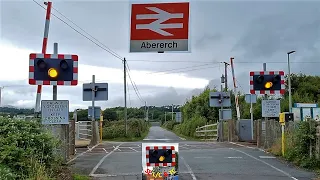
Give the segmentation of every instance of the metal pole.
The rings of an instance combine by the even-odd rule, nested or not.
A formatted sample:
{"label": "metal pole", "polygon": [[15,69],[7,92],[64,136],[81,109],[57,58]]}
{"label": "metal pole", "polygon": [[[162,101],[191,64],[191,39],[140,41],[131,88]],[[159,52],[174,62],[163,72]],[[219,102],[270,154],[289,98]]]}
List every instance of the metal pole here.
{"label": "metal pole", "polygon": [[225,64],[225,76],[224,80],[225,86],[225,90],[227,93],[228,89],[227,91],[228,86],[227,81],[227,66],[230,65],[226,62],[224,62]]}
{"label": "metal pole", "polygon": [[[268,130],[267,125],[268,117],[266,117],[264,118],[265,122],[265,143],[266,141],[265,145],[266,144],[266,142],[268,147],[268,143],[267,139],[268,133],[267,128]],[[266,63],[263,63],[263,71],[266,71]],[[265,94],[264,97],[265,100],[269,99],[268,98],[267,94]]]}
{"label": "metal pole", "polygon": [[95,90],[96,92],[95,87],[95,75],[92,75],[91,90],[92,88],[92,115],[91,119],[92,123],[91,121],[92,130],[91,143],[92,145],[96,145],[97,143],[96,133],[95,118]]}
{"label": "metal pole", "polygon": [[284,123],[282,124],[281,124],[282,138],[282,156],[284,156],[285,152],[285,134],[284,127],[285,127]]}
{"label": "metal pole", "polygon": [[253,95],[251,93],[250,98],[250,108],[251,122],[251,130],[252,140],[254,140],[254,137],[253,128],[254,130],[253,123],[254,125],[253,120],[253,106],[252,99]]}
{"label": "metal pole", "polygon": [[172,105],[172,122],[173,120],[173,103]]}
{"label": "metal pole", "polygon": [[127,91],[126,82],[127,84],[126,79],[126,61],[125,57],[123,61],[124,67],[124,105],[125,103],[124,111],[125,127],[125,134],[127,137]]}
{"label": "metal pole", "polygon": [[291,53],[295,53],[295,51],[291,51],[287,53],[287,57],[288,71],[288,83],[289,99],[289,112],[292,112],[292,99],[291,84],[291,76],[290,61],[290,55]]}
{"label": "metal pole", "polygon": [[[53,85],[53,100],[57,100],[57,85]],[[57,55],[58,53],[58,43],[54,43],[54,54]]]}
{"label": "metal pole", "polygon": [[219,118],[220,132],[220,139],[219,137],[220,142],[223,142],[224,139],[223,134],[224,136],[223,127],[223,102],[222,104],[223,100],[223,96],[222,94],[223,90],[223,86],[222,83],[226,82],[225,81],[225,78],[223,74],[221,77],[221,95],[222,100],[221,105],[219,116],[220,120]]}

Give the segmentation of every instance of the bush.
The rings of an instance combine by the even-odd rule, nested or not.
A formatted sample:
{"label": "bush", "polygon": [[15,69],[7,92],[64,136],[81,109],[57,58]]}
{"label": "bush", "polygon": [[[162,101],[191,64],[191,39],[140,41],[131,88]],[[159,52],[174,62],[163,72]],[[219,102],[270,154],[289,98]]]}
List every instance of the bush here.
{"label": "bush", "polygon": [[56,155],[54,151],[59,145],[57,140],[49,133],[44,130],[39,122],[34,120],[29,121],[21,120],[0,119],[0,164],[7,166],[4,169],[2,166],[2,171],[11,169],[12,173],[16,174],[19,179],[23,179],[29,177],[36,177],[40,173],[39,170],[43,170],[42,174],[43,173],[50,174],[53,169],[56,168],[56,164],[60,162],[60,158]]}
{"label": "bush", "polygon": [[[314,153],[310,154],[310,146],[315,147],[316,132],[316,128],[313,125],[314,121],[302,121],[304,122],[299,122],[298,127],[292,132],[286,132],[285,145],[285,153],[284,158],[289,161],[293,162],[293,163],[302,167],[311,169],[318,168],[320,167],[320,161],[315,158],[315,154]],[[281,148],[281,138],[279,138],[276,142],[271,149],[271,151],[273,154],[281,156],[282,155]]]}
{"label": "bush", "polygon": [[[103,129],[103,139],[111,139],[125,137],[125,124],[124,120],[119,120],[121,121],[109,121],[105,122]],[[128,132],[127,137],[142,137],[143,134],[148,131],[150,126],[149,123],[139,119],[129,119],[127,123]]]}
{"label": "bush", "polygon": [[204,117],[200,116],[195,116],[193,117],[187,121],[185,121],[182,123],[177,123],[173,121],[168,121],[161,125],[167,129],[172,130],[172,131],[178,133],[176,134],[181,134],[190,137],[195,137],[195,132],[197,127],[200,126],[204,126],[207,121],[208,120]]}

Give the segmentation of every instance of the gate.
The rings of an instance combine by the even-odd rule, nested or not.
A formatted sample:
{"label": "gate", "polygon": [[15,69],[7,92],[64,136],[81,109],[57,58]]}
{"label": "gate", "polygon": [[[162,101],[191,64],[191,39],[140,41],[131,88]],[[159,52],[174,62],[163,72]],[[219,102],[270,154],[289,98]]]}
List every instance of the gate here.
{"label": "gate", "polygon": [[79,140],[91,140],[92,134],[92,128],[91,130],[92,126],[91,124],[92,122],[90,121],[80,121],[76,122],[76,139]]}
{"label": "gate", "polygon": [[249,119],[242,119],[238,121],[239,137],[240,140],[243,141],[250,141],[252,140],[251,131],[251,120]]}

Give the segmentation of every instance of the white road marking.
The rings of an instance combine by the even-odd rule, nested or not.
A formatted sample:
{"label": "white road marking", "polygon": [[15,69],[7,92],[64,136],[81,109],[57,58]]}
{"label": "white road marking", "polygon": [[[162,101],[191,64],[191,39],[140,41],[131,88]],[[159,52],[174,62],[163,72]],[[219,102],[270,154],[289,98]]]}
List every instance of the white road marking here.
{"label": "white road marking", "polygon": [[195,175],[192,170],[191,167],[190,167],[182,156],[180,156],[180,157],[184,164],[187,168],[188,169],[190,176],[191,174],[192,180],[197,180],[197,177],[196,179]]}
{"label": "white road marking", "polygon": [[142,140],[149,141],[147,140],[160,141],[168,141],[172,139],[144,139]]}
{"label": "white road marking", "polygon": [[233,159],[241,159],[243,157],[226,157],[224,158]]}
{"label": "white road marking", "polygon": [[185,138],[179,137],[181,140],[187,140]]}
{"label": "white road marking", "polygon": [[[113,146],[114,150],[122,151],[118,148],[120,146],[114,147],[116,146]],[[123,146],[122,148],[124,148]]]}
{"label": "white road marking", "polygon": [[193,158],[200,159],[204,159],[213,158],[211,157],[195,157]]}
{"label": "white road marking", "polygon": [[259,156],[259,158],[266,159],[273,159],[277,157],[272,156]]}
{"label": "white road marking", "polygon": [[107,153],[108,153],[105,148],[101,148]]}
{"label": "white road marking", "polygon": [[122,143],[120,144],[114,149],[103,157],[98,163],[92,170],[89,175],[90,176],[92,176],[99,167],[108,156],[109,156],[117,149],[123,144],[125,143]]}
{"label": "white road marking", "polygon": [[138,152],[138,151],[130,147],[129,146],[130,149],[136,152]]}
{"label": "white road marking", "polygon": [[83,152],[78,155],[77,155],[66,163],[68,164],[76,159],[81,156],[90,151],[99,145],[100,143],[96,145],[91,148],[88,148],[88,150]]}
{"label": "white road marking", "polygon": [[292,176],[288,173],[268,163],[249,154],[240,150],[231,148],[233,150],[237,151],[246,155],[256,160],[261,162],[266,165],[267,165],[272,168],[282,173],[290,178],[294,180],[298,180],[298,179]]}

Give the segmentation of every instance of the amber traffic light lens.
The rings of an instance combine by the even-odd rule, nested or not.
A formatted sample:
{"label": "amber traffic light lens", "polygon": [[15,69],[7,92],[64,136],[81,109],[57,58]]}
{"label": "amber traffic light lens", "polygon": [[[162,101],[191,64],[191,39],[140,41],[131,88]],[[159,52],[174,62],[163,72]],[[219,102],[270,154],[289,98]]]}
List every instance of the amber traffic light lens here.
{"label": "amber traffic light lens", "polygon": [[56,78],[58,75],[58,71],[56,69],[52,68],[51,67],[48,71],[48,75],[52,78]]}
{"label": "amber traffic light lens", "polygon": [[165,157],[164,156],[160,156],[159,161],[161,161],[161,162],[165,160]]}
{"label": "amber traffic light lens", "polygon": [[273,83],[271,82],[266,82],[265,87],[266,89],[270,89],[273,85]]}

